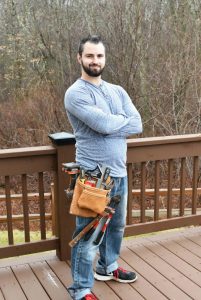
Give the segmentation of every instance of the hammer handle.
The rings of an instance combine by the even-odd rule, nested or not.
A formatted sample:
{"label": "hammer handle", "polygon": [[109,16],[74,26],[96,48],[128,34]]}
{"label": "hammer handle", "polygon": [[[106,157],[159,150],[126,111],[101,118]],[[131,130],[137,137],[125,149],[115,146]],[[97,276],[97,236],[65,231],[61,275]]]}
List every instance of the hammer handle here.
{"label": "hammer handle", "polygon": [[86,241],[88,241],[92,235],[95,231],[97,227],[99,224],[100,220],[99,220],[92,226],[94,227],[90,227],[92,228],[85,234],[84,239]]}
{"label": "hammer handle", "polygon": [[72,247],[74,247],[81,238],[94,226],[94,224],[98,222],[102,217],[103,216],[99,215],[95,218],[85,227],[84,228],[76,237],[69,242],[69,246]]}

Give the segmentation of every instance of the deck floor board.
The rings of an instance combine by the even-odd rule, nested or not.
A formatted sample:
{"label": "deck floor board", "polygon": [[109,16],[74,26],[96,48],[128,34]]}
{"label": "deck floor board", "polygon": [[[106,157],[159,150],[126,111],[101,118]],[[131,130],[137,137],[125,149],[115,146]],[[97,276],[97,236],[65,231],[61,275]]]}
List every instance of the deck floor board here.
{"label": "deck floor board", "polygon": [[[138,272],[138,280],[130,284],[122,284],[110,281],[106,282],[99,282],[95,281],[93,292],[99,300],[125,300],[129,299],[144,300],[151,300],[155,299],[160,300],[189,300],[191,299],[200,300],[201,294],[201,227],[192,227],[183,229],[170,231],[124,239],[119,260],[119,265],[124,268]],[[54,253],[43,254],[33,257],[33,255],[19,258],[4,260],[0,261],[0,300],[22,300],[26,299],[31,300],[46,300],[50,299],[55,300],[70,300],[71,298],[66,288],[72,283],[71,275],[70,262],[59,261]]]}
{"label": "deck floor board", "polygon": [[16,277],[22,289],[28,298],[28,299],[33,300],[35,299],[46,300],[50,299],[38,280],[37,278],[28,264],[23,264],[25,265],[20,265],[14,266],[13,265],[12,270]]}

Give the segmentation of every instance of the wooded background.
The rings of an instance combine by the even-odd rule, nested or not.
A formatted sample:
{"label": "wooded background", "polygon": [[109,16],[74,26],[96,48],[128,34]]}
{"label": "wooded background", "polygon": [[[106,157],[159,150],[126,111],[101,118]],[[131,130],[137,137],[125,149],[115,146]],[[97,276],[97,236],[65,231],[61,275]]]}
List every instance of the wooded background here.
{"label": "wooded background", "polygon": [[200,118],[201,106],[201,0],[1,0],[0,7],[0,148],[8,148],[38,145],[45,145],[49,142],[48,133],[71,130],[66,117],[63,101],[65,91],[80,75],[80,68],[76,61],[76,56],[79,40],[90,33],[99,34],[103,37],[107,45],[107,66],[103,75],[104,79],[122,86],[126,89],[142,116],[144,127],[143,136],[155,136],[194,133],[199,133],[201,128]]}

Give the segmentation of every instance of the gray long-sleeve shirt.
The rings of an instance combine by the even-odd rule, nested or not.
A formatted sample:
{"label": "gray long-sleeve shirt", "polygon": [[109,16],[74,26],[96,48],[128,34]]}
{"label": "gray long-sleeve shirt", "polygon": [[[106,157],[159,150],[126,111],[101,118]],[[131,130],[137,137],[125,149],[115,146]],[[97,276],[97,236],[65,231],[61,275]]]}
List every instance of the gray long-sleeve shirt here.
{"label": "gray long-sleeve shirt", "polygon": [[94,169],[99,164],[104,164],[110,167],[111,171],[110,175],[116,177],[122,177],[126,176],[126,155],[127,147],[125,138],[132,134],[136,134],[142,132],[142,124],[140,115],[136,109],[126,91],[121,87],[104,81],[98,86],[90,83],[82,79],[78,79],[66,92],[64,101],[67,114],[75,135],[76,141],[76,162],[87,169]]}

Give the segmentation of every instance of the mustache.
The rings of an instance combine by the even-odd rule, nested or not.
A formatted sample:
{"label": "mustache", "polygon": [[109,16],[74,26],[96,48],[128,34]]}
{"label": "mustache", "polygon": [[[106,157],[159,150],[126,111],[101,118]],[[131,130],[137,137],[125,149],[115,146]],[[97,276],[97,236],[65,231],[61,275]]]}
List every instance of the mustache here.
{"label": "mustache", "polygon": [[99,67],[101,66],[98,64],[90,64],[89,67],[96,67],[94,66]]}

